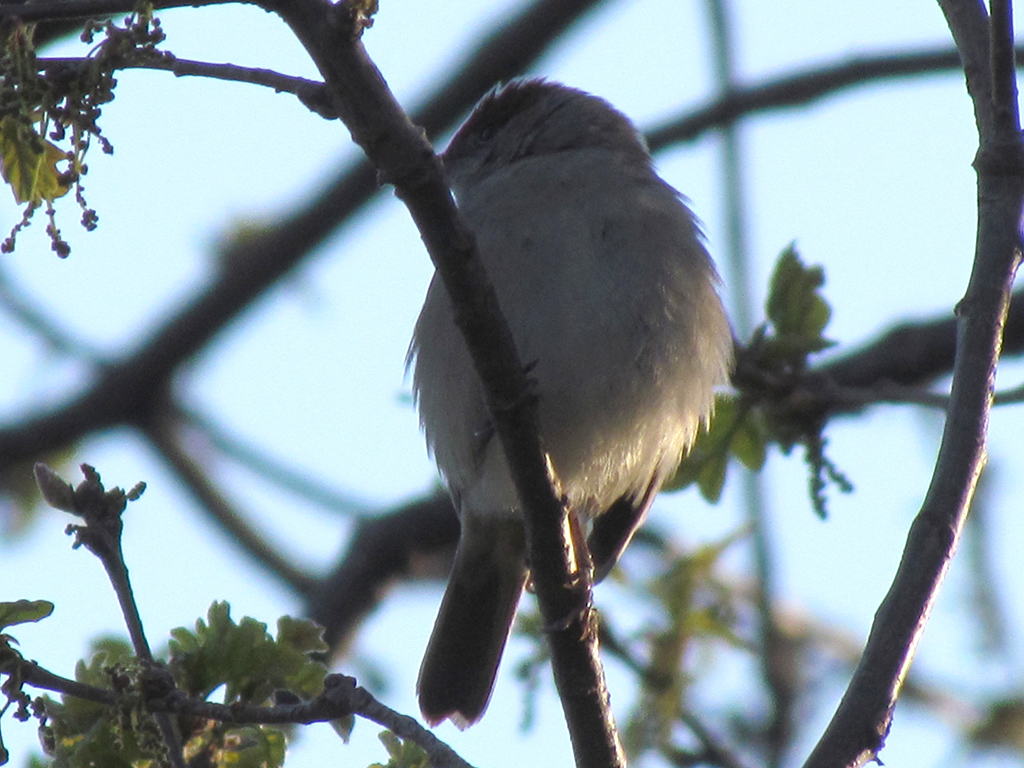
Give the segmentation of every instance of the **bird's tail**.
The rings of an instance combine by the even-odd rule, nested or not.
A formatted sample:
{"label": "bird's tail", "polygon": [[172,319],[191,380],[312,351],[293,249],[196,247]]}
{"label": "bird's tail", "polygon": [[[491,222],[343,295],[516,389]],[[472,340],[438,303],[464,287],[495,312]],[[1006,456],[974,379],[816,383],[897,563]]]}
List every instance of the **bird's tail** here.
{"label": "bird's tail", "polygon": [[487,522],[471,521],[471,529],[467,530],[464,516],[464,526],[453,568],[422,664],[417,685],[420,707],[426,721],[433,726],[449,717],[462,730],[480,719],[488,704],[501,658],[527,577],[522,527],[518,520],[507,518]]}

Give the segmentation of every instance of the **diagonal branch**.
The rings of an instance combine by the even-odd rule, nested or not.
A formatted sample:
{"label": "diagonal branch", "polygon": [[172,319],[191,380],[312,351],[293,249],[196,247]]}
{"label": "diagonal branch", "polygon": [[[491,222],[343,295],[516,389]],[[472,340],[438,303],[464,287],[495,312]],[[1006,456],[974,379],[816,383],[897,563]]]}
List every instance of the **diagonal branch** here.
{"label": "diagonal branch", "polygon": [[268,5],[284,18],[313,59],[335,97],[335,106],[350,132],[410,212],[452,302],[455,318],[469,349],[524,507],[532,576],[542,613],[548,626],[553,668],[578,767],[583,768],[613,768],[624,764],[624,756],[613,721],[597,646],[596,617],[591,604],[589,584],[579,585],[580,576],[571,556],[567,511],[558,494],[539,437],[537,405],[495,295],[475,250],[475,239],[457,211],[437,156],[397,103],[361,44],[357,21],[346,18],[347,6],[331,6],[322,0],[295,0]]}
{"label": "diagonal branch", "polygon": [[[985,22],[984,7],[974,0],[939,0],[964,61],[979,130],[980,146],[977,160],[979,213],[975,261],[967,291],[958,309],[956,361],[946,424],[932,480],[920,512],[911,527],[897,575],[875,618],[862,658],[834,718],[805,764],[808,768],[842,765],[858,766],[877,757],[889,728],[895,704],[938,591],[954,553],[985,458],[985,442],[996,367],[1013,279],[1022,254],[1019,227],[1024,194],[1024,153],[1015,106],[1016,88],[990,85],[1014,81],[1010,3],[994,1],[991,26]],[[1011,50],[1010,55],[992,55],[991,62],[1002,70],[989,72],[990,50]],[[990,26],[991,44],[983,31]]]}
{"label": "diagonal branch", "polygon": [[[345,166],[311,204],[283,215],[277,223],[264,229],[259,238],[231,244],[219,262],[224,266],[215,279],[179,308],[172,318],[123,358],[108,365],[84,392],[63,404],[6,424],[0,428],[0,470],[53,451],[83,436],[119,425],[141,423],[158,404],[177,370],[278,282],[302,263],[377,193],[375,169],[365,161]],[[603,0],[536,0],[515,17],[499,22],[447,81],[411,117],[433,137],[450,128],[494,82],[519,73],[546,50],[567,28]],[[0,6],[0,21],[7,16],[50,9],[55,14],[88,7],[87,16],[130,11],[134,3],[121,0],[61,0],[28,5]]]}
{"label": "diagonal branch", "polygon": [[180,433],[182,425],[181,415],[169,406],[139,427],[150,445],[176,474],[182,484],[231,542],[301,596],[307,594],[313,589],[316,579],[293,564],[269,539],[258,532],[225,497],[198,461],[183,447]]}
{"label": "diagonal branch", "polygon": [[855,57],[842,62],[782,75],[760,83],[734,87],[729,93],[649,131],[647,135],[651,149],[658,149],[673,143],[693,141],[711,128],[719,128],[737,121],[742,117],[764,111],[790,107],[804,106],[852,87],[892,79],[961,69],[962,63],[956,49],[938,49],[889,53]]}

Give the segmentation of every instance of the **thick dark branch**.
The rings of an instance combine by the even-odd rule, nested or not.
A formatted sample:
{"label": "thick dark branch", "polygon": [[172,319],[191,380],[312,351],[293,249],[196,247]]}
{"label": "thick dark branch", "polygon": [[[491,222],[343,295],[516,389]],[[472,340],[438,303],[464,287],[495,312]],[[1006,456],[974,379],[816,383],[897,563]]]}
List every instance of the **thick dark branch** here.
{"label": "thick dark branch", "polygon": [[975,118],[981,133],[990,130],[992,124],[991,110],[988,106],[992,91],[989,31],[988,22],[983,3],[963,0],[938,0],[951,32],[966,76],[966,84],[974,110]]}
{"label": "thick dark branch", "polygon": [[[889,382],[909,386],[921,386],[950,373],[953,368],[956,340],[956,318],[951,314],[947,317],[897,325],[869,344],[839,356],[821,365],[817,370],[828,375],[841,386],[853,388],[867,388],[879,383]],[[1018,291],[1013,294],[1005,326],[1002,355],[1018,355],[1024,352],[1024,291]]]}
{"label": "thick dark branch", "polygon": [[456,210],[438,159],[394,99],[358,39],[358,31],[346,26],[345,6],[331,6],[321,0],[296,0],[271,7],[283,16],[313,58],[333,95],[339,115],[386,181],[392,182],[415,222],[454,308],[455,320],[465,338],[524,508],[532,576],[545,622],[553,628],[548,638],[556,680],[578,767],[607,768],[624,764],[624,757],[611,714],[597,647],[596,616],[590,604],[589,584],[581,583],[568,541],[567,513],[555,488],[539,437],[536,399],[530,394],[526,376],[493,290],[475,250],[474,237]]}

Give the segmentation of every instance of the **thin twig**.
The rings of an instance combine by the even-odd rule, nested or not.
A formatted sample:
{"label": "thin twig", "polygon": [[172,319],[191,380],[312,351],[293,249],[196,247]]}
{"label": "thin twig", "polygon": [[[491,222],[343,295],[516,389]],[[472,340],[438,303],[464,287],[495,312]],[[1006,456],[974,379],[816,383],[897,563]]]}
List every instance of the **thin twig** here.
{"label": "thin twig", "polygon": [[[957,49],[939,49],[860,56],[843,62],[772,77],[762,83],[735,86],[728,94],[711,99],[706,105],[688,109],[684,115],[647,131],[648,143],[654,151],[679,143],[694,141],[708,131],[736,122],[742,118],[760,112],[802,106],[855,86],[862,86],[895,78],[958,70],[962,66]],[[1024,46],[1017,53],[1024,52]]]}
{"label": "thin twig", "polygon": [[[86,479],[73,489],[45,465],[36,465],[35,474],[42,494],[52,506],[76,514],[85,524],[68,526],[68,532],[74,534],[76,541],[75,546],[83,545],[99,559],[105,570],[118,599],[135,653],[144,668],[156,666],[154,661],[131,585],[122,547],[123,522],[122,516],[128,502],[138,498],[145,486],[141,484],[128,493],[116,487],[108,491],[103,486],[99,473],[91,466],[83,464],[81,468]],[[167,748],[169,758],[175,768],[186,768],[180,738],[175,726],[168,715],[155,712],[154,720]],[[56,682],[51,676],[47,682]]]}
{"label": "thin twig", "polygon": [[[119,70],[146,69],[172,72],[176,77],[192,76],[231,82],[247,83],[271,88],[278,93],[288,93],[298,96],[303,103],[317,106],[316,111],[324,117],[333,118],[325,101],[323,83],[305,78],[283,74],[269,69],[183,59],[167,54],[136,60],[128,60],[118,63]],[[36,62],[39,71],[82,69],[93,65],[92,59],[85,57],[40,57]]]}

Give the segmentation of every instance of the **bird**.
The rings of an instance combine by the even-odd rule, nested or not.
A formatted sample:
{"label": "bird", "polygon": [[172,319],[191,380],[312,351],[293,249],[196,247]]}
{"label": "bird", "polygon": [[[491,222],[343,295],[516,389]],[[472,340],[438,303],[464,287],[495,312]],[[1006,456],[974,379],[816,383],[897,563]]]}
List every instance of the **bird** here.
{"label": "bird", "polygon": [[[540,436],[568,507],[589,526],[588,542],[596,582],[608,574],[643,521],[654,498],[712,414],[716,389],[729,382],[734,340],[718,290],[720,282],[697,221],[680,194],[657,175],[644,139],[626,116],[595,95],[546,79],[517,79],[494,89],[478,103],[440,157],[459,210],[475,236],[477,249],[538,400]],[[483,717],[529,571],[521,505],[477,375],[440,278],[434,274],[414,329],[406,365],[412,368],[412,387],[427,445],[448,488],[461,525],[454,563],[416,683],[424,721],[433,726],[447,719],[464,729]]]}

